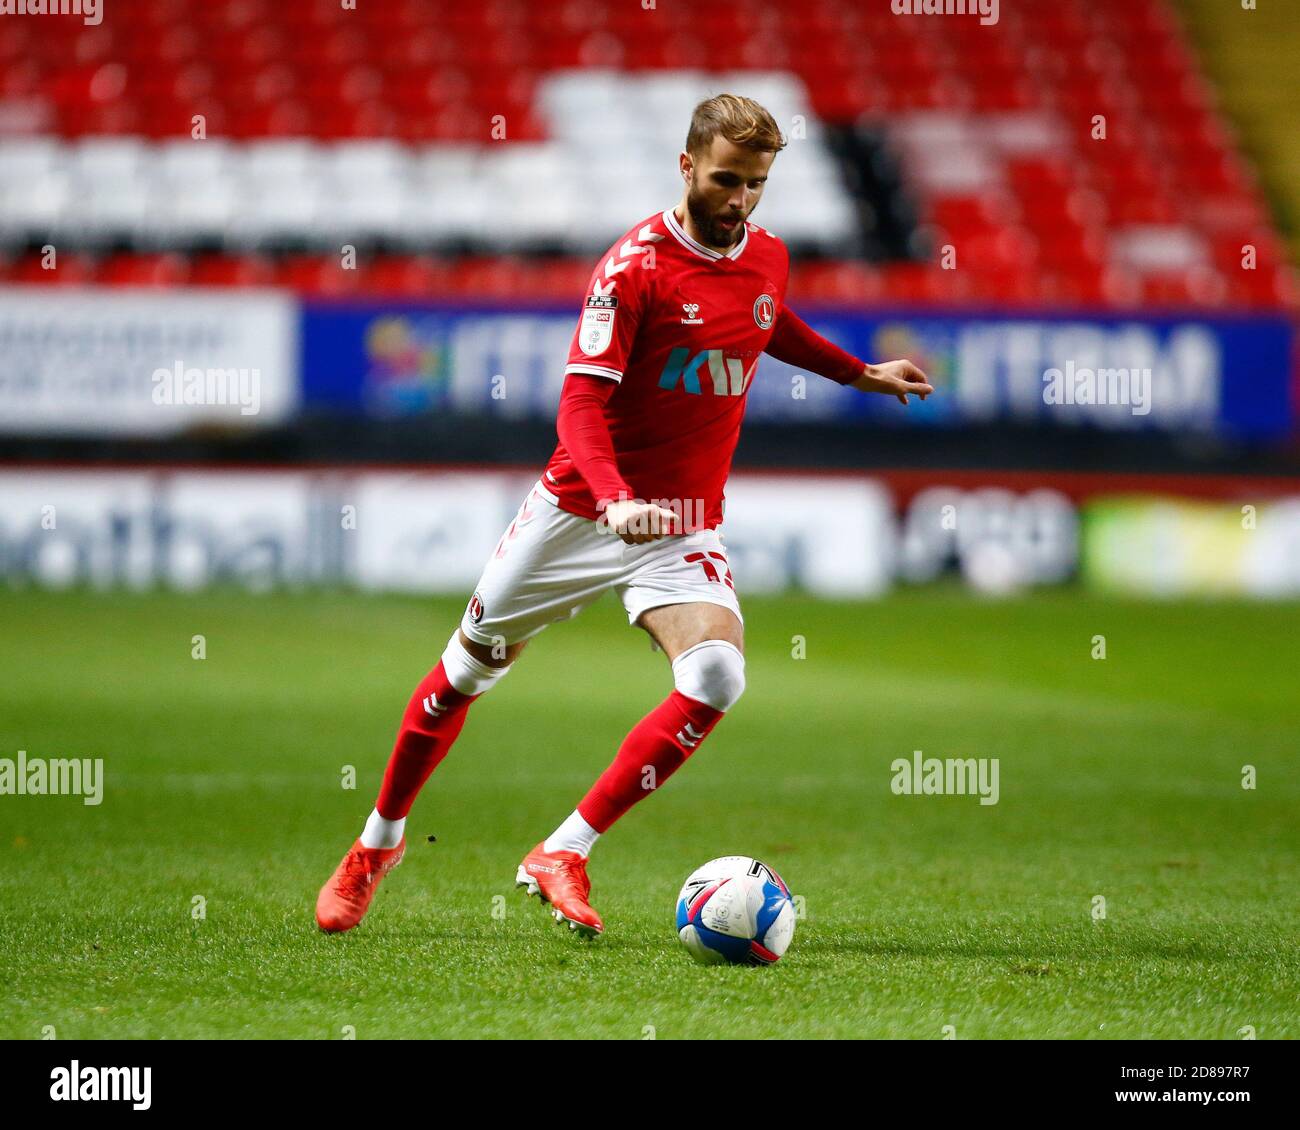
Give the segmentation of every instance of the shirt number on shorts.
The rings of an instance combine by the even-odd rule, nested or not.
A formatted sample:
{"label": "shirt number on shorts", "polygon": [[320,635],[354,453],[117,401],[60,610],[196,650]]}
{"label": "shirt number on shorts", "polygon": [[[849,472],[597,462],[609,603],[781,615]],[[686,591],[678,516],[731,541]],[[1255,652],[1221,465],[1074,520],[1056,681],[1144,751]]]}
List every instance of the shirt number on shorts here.
{"label": "shirt number on shorts", "polygon": [[[728,566],[726,557],[721,553],[713,551],[697,551],[683,556],[683,560],[688,563],[698,563],[704,572],[707,579],[712,582],[724,583],[734,591],[735,586]],[[722,572],[720,576],[714,561],[721,562]]]}

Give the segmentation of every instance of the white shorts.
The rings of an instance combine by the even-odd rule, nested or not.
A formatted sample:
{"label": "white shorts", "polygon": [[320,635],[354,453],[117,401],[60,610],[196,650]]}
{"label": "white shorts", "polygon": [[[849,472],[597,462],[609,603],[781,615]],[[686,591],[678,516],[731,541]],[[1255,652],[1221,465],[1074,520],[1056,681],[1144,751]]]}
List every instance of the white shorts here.
{"label": "white shorts", "polygon": [[553,493],[539,481],[532,489],[486,565],[460,624],[466,637],[486,645],[517,643],[535,636],[552,623],[571,619],[612,587],[618,592],[631,624],[652,607],[692,602],[705,602],[725,606],[741,618],[740,606],[719,530],[702,530],[636,545],[627,544],[605,526],[560,508]]}

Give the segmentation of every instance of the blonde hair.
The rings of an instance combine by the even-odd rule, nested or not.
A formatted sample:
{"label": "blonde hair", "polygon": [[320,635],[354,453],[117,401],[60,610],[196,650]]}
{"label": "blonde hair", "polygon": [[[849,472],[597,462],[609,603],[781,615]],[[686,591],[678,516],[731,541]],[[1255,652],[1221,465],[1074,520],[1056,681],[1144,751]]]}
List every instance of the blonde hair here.
{"label": "blonde hair", "polygon": [[694,108],[686,141],[686,151],[693,156],[699,155],[709,148],[714,137],[720,135],[732,143],[752,150],[778,152],[785,147],[786,143],[774,118],[762,105],[748,97],[725,93],[704,100]]}

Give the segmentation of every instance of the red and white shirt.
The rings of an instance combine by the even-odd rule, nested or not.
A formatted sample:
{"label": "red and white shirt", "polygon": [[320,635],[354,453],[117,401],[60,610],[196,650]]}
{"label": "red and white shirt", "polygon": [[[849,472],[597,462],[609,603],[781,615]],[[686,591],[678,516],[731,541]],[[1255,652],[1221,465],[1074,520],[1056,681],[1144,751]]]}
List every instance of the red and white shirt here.
{"label": "red and white shirt", "polygon": [[[548,461],[542,480],[562,509],[595,519],[605,503],[623,494],[696,516],[693,526],[710,528],[722,522],[723,492],[738,439],[748,391],[761,355],[776,341],[785,341],[784,357],[845,384],[858,377],[863,364],[811,332],[784,307],[791,257],[780,238],[750,222],[735,245],[724,254],[694,241],[670,209],[636,225],[614,244],[593,271],[564,373],[601,381],[598,393],[618,470],[607,464],[598,476],[582,452],[570,452],[561,440]],[[566,380],[565,397],[571,385],[588,386],[596,382]],[[589,483],[578,466],[585,463],[595,483]],[[595,490],[614,492],[599,498]]]}

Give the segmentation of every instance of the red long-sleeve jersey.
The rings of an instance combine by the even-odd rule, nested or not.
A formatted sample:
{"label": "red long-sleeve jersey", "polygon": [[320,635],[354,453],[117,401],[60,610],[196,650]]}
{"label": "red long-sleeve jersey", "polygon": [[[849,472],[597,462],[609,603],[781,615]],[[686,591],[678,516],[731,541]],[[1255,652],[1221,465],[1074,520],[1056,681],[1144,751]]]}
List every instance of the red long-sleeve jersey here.
{"label": "red long-sleeve jersey", "polygon": [[557,425],[560,441],[544,469],[543,482],[561,508],[594,520],[607,502],[624,496],[657,502],[677,511],[691,528],[710,528],[722,522],[724,490],[739,434],[748,389],[762,352],[847,385],[861,374],[865,364],[813,332],[784,305],[789,273],[789,253],[781,239],[751,223],[725,255],[692,240],[671,210],[648,218],[615,243],[594,270],[569,354]]}

